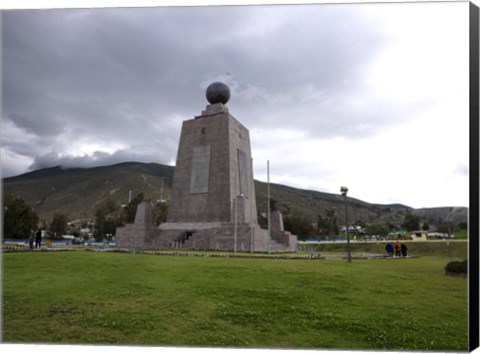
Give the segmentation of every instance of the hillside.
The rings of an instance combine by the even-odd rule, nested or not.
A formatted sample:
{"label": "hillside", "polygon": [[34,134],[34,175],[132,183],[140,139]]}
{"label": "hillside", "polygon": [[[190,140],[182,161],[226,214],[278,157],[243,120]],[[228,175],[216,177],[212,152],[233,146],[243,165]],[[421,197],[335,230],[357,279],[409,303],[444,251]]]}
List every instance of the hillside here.
{"label": "hillside", "polygon": [[[162,194],[162,179],[163,181],[163,196],[166,200],[169,194],[175,167],[152,163],[142,163],[130,162],[116,165],[83,169],[74,169],[64,170],[58,167],[39,170],[3,180],[4,195],[10,194],[20,197],[33,207],[41,218],[48,221],[55,212],[67,214],[70,220],[92,218],[99,203],[107,197],[121,204],[127,204],[130,191],[133,197],[142,192],[149,200],[159,200]],[[407,210],[412,210],[430,223],[467,221],[467,208],[435,208],[414,210],[407,206],[399,204],[389,205],[374,204],[348,197],[349,222],[361,221],[365,223],[391,223],[400,226]],[[326,211],[333,208],[337,213],[339,222],[344,219],[344,198],[340,195],[299,189],[277,184],[270,184],[271,198],[276,201],[276,208],[285,214],[306,216],[314,223],[319,215],[325,215]],[[266,213],[267,208],[267,184],[256,180],[255,184],[258,212]]]}
{"label": "hillside", "polygon": [[452,223],[456,224],[460,222],[468,220],[468,209],[463,207],[439,207],[437,208],[425,208],[415,209],[414,213],[422,218],[428,220],[431,224],[448,223]]}
{"label": "hillside", "polygon": [[[326,211],[333,208],[337,214],[340,225],[345,218],[344,209],[344,197],[339,194],[332,194],[309,190],[304,190],[276,184],[271,184],[271,198],[276,201],[276,208],[284,214],[292,214],[305,216],[315,222],[319,215],[326,215]],[[398,205],[393,206],[372,204],[354,198],[348,197],[348,216],[351,223],[359,221],[365,223],[384,223],[388,222],[400,225],[403,221],[405,212],[413,209],[406,206],[399,207]],[[267,187],[266,183],[256,181],[255,185],[258,209],[261,211],[267,209]]]}
{"label": "hillside", "polygon": [[3,183],[4,195],[11,194],[22,198],[39,213],[40,218],[48,220],[56,211],[68,215],[71,220],[78,219],[85,219],[93,217],[97,205],[107,197],[121,204],[126,204],[131,190],[133,197],[142,192],[147,198],[160,199],[162,186],[162,178],[164,178],[165,193],[167,193],[173,177],[173,167],[159,164],[125,163],[116,165],[83,169],[72,169],[66,170],[56,167],[34,171],[20,176],[4,179]]}

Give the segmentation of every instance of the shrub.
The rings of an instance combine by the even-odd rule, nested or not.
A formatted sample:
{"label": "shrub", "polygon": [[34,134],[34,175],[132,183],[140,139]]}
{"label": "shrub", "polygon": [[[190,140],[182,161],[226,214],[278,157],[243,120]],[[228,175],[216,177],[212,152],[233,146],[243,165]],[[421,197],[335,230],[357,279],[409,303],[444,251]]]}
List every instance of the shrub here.
{"label": "shrub", "polygon": [[465,260],[461,262],[459,261],[454,261],[450,262],[446,265],[445,270],[447,274],[451,273],[456,274],[467,274],[468,270],[467,260]]}

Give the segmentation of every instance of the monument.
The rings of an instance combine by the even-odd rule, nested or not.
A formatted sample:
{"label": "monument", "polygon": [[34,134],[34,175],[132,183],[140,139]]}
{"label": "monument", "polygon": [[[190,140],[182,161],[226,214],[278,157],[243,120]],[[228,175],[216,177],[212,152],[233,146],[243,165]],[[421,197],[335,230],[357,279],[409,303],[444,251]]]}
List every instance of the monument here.
{"label": "monument", "polygon": [[[249,131],[234,117],[230,114],[226,104],[230,97],[230,91],[227,85],[216,81],[207,88],[206,97],[209,103],[201,114],[183,122],[167,216],[167,221],[154,230],[140,221],[117,230],[117,243],[119,247],[137,247],[143,243],[143,248],[164,249],[174,248],[264,252],[282,252],[295,251],[297,246],[297,238],[284,230],[281,215],[276,215],[271,220],[271,233],[258,226]],[[144,213],[147,207],[141,205],[136,213]],[[139,217],[142,221],[147,218]]]}

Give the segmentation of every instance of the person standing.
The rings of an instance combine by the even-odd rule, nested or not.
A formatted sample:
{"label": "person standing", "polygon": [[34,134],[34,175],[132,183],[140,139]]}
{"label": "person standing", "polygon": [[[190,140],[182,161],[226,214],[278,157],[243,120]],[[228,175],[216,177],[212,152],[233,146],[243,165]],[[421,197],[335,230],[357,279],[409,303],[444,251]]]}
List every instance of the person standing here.
{"label": "person standing", "polygon": [[394,248],[392,243],[390,242],[386,245],[385,249],[387,253],[387,254],[389,257],[393,257],[394,252]]}
{"label": "person standing", "polygon": [[39,228],[35,235],[35,248],[40,248],[41,246],[42,234],[42,230],[43,229]]}
{"label": "person standing", "polygon": [[401,257],[402,253],[401,243],[397,240],[395,244],[395,256],[397,257]]}
{"label": "person standing", "polygon": [[34,230],[31,230],[29,238],[29,249],[31,250],[35,249],[34,248],[35,235],[36,235]]}
{"label": "person standing", "polygon": [[401,247],[402,257],[406,257],[407,255],[407,250],[408,250],[407,246],[403,243],[401,243]]}

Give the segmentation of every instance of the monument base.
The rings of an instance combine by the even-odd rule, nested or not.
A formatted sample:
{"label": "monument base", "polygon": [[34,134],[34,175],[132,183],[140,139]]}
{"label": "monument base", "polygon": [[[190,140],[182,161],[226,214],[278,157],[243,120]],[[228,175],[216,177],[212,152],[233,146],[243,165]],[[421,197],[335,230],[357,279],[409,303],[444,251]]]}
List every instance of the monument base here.
{"label": "monument base", "polygon": [[251,225],[247,223],[237,223],[237,224],[226,222],[210,222],[206,223],[165,223],[159,226],[158,232],[154,234],[146,241],[148,248],[159,249],[185,249],[230,251],[249,252],[295,252],[297,249],[297,241],[296,237],[287,232],[277,233],[275,238],[269,238],[267,230],[262,229],[257,225]]}
{"label": "monument base", "polygon": [[116,239],[118,248],[147,249],[177,249],[210,250],[246,252],[295,252],[297,248],[297,237],[284,230],[281,214],[272,213],[272,225],[270,238],[267,230],[261,228],[258,224],[226,222],[170,222],[164,223],[157,227],[152,223],[152,211],[150,203],[142,202],[137,209],[135,222],[122,227],[117,228]]}

